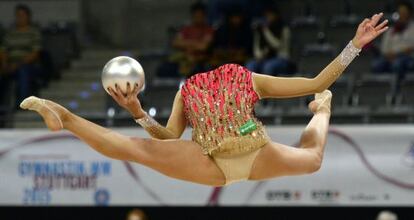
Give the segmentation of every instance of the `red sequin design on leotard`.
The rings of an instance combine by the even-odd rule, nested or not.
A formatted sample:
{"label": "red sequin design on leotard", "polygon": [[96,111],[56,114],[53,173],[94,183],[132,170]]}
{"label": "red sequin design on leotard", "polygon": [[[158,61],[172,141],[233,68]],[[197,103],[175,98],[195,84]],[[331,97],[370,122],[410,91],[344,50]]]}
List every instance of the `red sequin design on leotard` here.
{"label": "red sequin design on leotard", "polygon": [[[259,98],[252,85],[252,73],[246,68],[236,64],[225,64],[214,70],[207,72],[197,74],[187,79],[181,89],[181,93],[184,103],[184,109],[187,120],[193,128],[192,139],[201,145],[204,153],[212,155],[217,154],[228,155],[232,155],[249,151],[256,149],[268,141],[268,137],[264,130],[262,123],[254,117],[254,105]],[[254,131],[244,136],[239,133],[238,128],[247,122],[250,118],[256,122],[258,128]]]}

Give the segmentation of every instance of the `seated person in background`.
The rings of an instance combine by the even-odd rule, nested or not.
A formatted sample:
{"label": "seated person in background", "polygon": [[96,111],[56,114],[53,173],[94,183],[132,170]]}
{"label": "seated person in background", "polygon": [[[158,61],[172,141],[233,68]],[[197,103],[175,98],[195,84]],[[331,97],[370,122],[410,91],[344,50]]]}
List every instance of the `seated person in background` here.
{"label": "seated person in background", "polygon": [[413,9],[412,5],[408,2],[400,2],[398,6],[398,11],[399,17],[395,24],[390,29],[390,31],[386,32],[382,40],[381,49],[382,56],[377,59],[373,61],[373,71],[378,73],[385,72],[393,72],[397,73],[400,80],[403,79],[407,71],[414,68],[414,60],[412,55],[414,50],[414,24],[412,21]]}
{"label": "seated person in background", "polygon": [[14,27],[6,32],[1,50],[2,54],[2,75],[0,83],[6,87],[11,83],[10,79],[15,79],[17,83],[16,88],[16,107],[25,98],[33,94],[35,89],[34,86],[34,81],[38,74],[37,65],[39,58],[41,47],[41,33],[31,25],[31,9],[24,5],[17,5],[15,9],[15,27]]}
{"label": "seated person in background", "polygon": [[191,24],[183,27],[178,33],[173,42],[173,47],[177,49],[177,52],[174,53],[171,58],[171,61],[179,65],[179,72],[183,75],[188,77],[198,72],[202,72],[206,71],[207,50],[208,50],[213,38],[214,30],[207,22],[206,9],[205,5],[199,2],[192,5],[191,10]]}
{"label": "seated person in background", "polygon": [[276,7],[269,7],[264,10],[265,23],[254,28],[253,49],[254,59],[247,62],[246,67],[253,72],[260,72],[271,75],[284,74],[289,73],[289,66],[290,34],[290,29],[283,21]]}
{"label": "seated person in background", "polygon": [[242,65],[246,62],[247,58],[251,56],[252,40],[252,35],[250,26],[243,14],[242,10],[236,7],[230,9],[226,16],[224,23],[219,27],[215,34],[213,45],[213,51],[211,63],[214,67],[216,67],[226,63],[234,63]]}
{"label": "seated person in background", "polygon": [[180,71],[183,75],[188,76],[193,74],[199,72],[205,71],[205,64],[207,57],[207,51],[209,47],[213,37],[214,31],[212,27],[208,25],[207,20],[206,9],[205,5],[200,2],[194,4],[191,8],[191,13],[192,17],[191,24],[182,28],[177,35],[173,42],[173,46],[180,51],[177,61],[180,65]]}

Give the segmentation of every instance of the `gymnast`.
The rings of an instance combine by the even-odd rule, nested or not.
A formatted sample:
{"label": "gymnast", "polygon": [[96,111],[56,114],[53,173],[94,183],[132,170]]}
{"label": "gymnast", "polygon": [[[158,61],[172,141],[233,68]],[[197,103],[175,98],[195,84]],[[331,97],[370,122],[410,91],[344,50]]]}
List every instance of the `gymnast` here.
{"label": "gymnast", "polygon": [[[242,180],[262,180],[272,178],[313,173],[320,168],[323,157],[330,117],[330,104],[332,95],[328,88],[360,52],[362,47],[376,38],[388,29],[387,21],[379,22],[384,13],[380,13],[365,19],[359,24],[354,37],[336,58],[314,78],[294,77],[276,77],[252,72],[242,66],[235,64],[226,64],[205,73],[199,73],[187,79],[175,96],[172,112],[165,127],[160,125],[143,110],[137,97],[139,86],[128,84],[126,93],[122,92],[119,85],[109,89],[111,95],[119,105],[129,111],[135,120],[139,124],[150,134],[152,138],[128,137],[90,122],[72,113],[65,108],[51,101],[32,96],[21,102],[21,108],[37,111],[42,117],[50,131],[68,130],[101,154],[115,159],[135,162],[151,168],[170,177],[201,184],[215,186],[227,185]],[[291,147],[271,141],[262,123],[255,117],[253,109],[255,104],[259,99],[272,98],[291,98],[314,94],[315,99],[309,105],[309,109],[314,114],[301,136],[299,147]],[[192,128],[192,140],[184,140],[180,138],[188,123]]]}

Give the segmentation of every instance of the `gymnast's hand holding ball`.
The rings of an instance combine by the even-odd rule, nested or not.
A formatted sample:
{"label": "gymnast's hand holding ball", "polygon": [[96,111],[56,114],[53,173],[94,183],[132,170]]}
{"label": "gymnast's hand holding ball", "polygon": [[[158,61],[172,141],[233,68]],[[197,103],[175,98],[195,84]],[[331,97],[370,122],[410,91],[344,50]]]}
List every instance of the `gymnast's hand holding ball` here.
{"label": "gymnast's hand holding ball", "polygon": [[124,56],[120,56],[112,59],[105,65],[102,74],[102,83],[104,88],[113,99],[122,107],[131,113],[132,116],[136,119],[141,118],[145,116],[145,112],[142,108],[137,96],[138,96],[139,92],[143,90],[145,83],[145,75],[142,66],[135,60],[129,57]]}

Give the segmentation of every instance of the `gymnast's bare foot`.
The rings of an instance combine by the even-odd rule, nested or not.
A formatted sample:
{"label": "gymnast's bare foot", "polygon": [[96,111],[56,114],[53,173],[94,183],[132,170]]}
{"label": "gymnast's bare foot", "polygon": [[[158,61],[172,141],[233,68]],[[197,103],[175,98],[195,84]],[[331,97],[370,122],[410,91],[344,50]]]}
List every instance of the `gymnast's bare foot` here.
{"label": "gymnast's bare foot", "polygon": [[67,114],[68,116],[69,111],[63,107],[51,101],[43,99],[33,96],[31,96],[22,101],[21,105],[19,106],[23,109],[32,110],[38,112],[43,118],[48,128],[52,131],[57,131],[63,129],[63,122],[66,116]]}
{"label": "gymnast's bare foot", "polygon": [[323,92],[315,94],[315,98],[310,104],[309,102],[309,107],[310,111],[314,113],[314,114],[320,112],[331,113],[331,105],[332,93],[328,90],[324,90]]}

